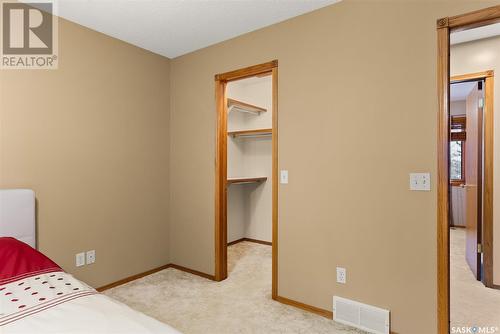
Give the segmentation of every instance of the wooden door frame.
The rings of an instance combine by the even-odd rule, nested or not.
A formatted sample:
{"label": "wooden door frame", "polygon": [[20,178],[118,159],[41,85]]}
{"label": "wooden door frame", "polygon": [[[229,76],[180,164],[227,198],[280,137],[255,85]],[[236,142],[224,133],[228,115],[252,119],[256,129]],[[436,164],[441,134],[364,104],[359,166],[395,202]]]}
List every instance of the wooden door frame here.
{"label": "wooden door frame", "polygon": [[[437,210],[437,297],[438,334],[448,334],[450,329],[450,295],[449,228],[448,224],[449,212],[449,118],[450,52],[450,32],[464,30],[486,25],[500,21],[500,6],[496,6],[452,17],[447,17],[437,20],[437,75],[438,97],[438,145],[437,149],[438,155]],[[488,212],[492,211],[493,204],[492,181],[493,174],[492,165],[493,139],[492,135],[493,129],[493,101],[491,96],[491,108],[484,108],[485,127],[485,139],[484,148],[485,152],[484,163],[484,193],[489,197],[484,199],[484,204],[487,208]],[[491,91],[492,95],[493,84],[491,81]]]}
{"label": "wooden door frame", "polygon": [[215,168],[216,172],[215,195],[215,280],[220,281],[227,278],[227,198],[226,190],[227,172],[227,104],[226,91],[227,83],[238,80],[259,75],[272,74],[272,109],[272,295],[274,300],[278,294],[278,286],[277,282],[278,274],[278,164],[278,68],[278,61],[274,60],[269,62],[240,69],[233,71],[215,75],[215,87],[217,118],[217,138]]}

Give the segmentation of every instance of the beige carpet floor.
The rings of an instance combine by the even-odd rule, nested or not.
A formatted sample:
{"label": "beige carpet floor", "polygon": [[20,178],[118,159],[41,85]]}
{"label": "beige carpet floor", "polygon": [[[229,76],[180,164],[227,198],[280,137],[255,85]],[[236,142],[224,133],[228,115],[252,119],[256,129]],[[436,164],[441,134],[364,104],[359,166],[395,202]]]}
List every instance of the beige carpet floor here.
{"label": "beige carpet floor", "polygon": [[450,284],[451,288],[450,292],[451,310],[451,325],[459,327],[466,326],[470,327],[477,326],[485,326],[500,327],[500,290],[486,288],[481,282],[476,280],[465,259],[465,230],[460,228],[450,229],[450,274],[451,280]]}
{"label": "beige carpet floor", "polygon": [[284,333],[310,334],[315,333],[343,334],[352,333],[365,333],[336,323],[329,319],[276,302],[271,299],[271,247],[248,242],[241,242],[228,248],[228,262],[229,278],[221,282],[215,282],[170,268],[107,291],[105,294],[122,302],[133,308],[170,325],[186,334],[213,334],[257,333],[261,334]]}

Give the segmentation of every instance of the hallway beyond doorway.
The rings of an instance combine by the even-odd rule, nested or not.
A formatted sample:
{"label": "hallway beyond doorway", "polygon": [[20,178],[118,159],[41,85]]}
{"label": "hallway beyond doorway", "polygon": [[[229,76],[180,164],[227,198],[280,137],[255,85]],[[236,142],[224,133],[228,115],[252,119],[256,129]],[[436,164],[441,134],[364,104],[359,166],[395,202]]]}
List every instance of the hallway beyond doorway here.
{"label": "hallway beyond doorway", "polygon": [[491,289],[484,286],[482,282],[476,280],[465,260],[465,228],[450,228],[450,276],[451,294],[450,298],[451,314],[451,328],[455,327],[482,326],[491,326],[500,328],[500,290]]}

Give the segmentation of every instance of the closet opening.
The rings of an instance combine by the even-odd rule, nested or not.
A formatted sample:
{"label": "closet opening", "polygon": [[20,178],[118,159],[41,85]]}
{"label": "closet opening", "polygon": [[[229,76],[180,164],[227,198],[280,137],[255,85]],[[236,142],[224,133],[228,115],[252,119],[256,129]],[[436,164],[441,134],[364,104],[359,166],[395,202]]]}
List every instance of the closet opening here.
{"label": "closet opening", "polygon": [[[247,270],[272,270],[272,297],[277,296],[277,242],[278,168],[277,89],[278,61],[274,61],[221,74],[215,76],[217,119],[215,215],[215,277],[218,282],[230,276],[237,267]],[[245,268],[249,266],[259,266],[259,268]]]}

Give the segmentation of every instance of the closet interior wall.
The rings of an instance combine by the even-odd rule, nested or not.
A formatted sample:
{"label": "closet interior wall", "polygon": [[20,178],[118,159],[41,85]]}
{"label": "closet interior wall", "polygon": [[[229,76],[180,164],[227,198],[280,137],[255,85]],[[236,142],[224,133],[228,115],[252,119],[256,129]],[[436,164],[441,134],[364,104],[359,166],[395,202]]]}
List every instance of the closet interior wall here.
{"label": "closet interior wall", "polygon": [[[257,183],[241,184],[233,184],[228,186],[227,207],[227,241],[231,242],[243,238],[247,238],[271,242],[272,238],[272,139],[270,135],[245,137],[234,137],[229,134],[227,146],[227,170],[228,178],[251,177],[267,177],[266,181]],[[245,130],[272,129],[272,75],[262,77],[256,77],[235,81],[228,83],[226,94],[228,99],[233,99],[261,107],[268,111],[257,114],[235,111],[228,111],[228,132]]]}

